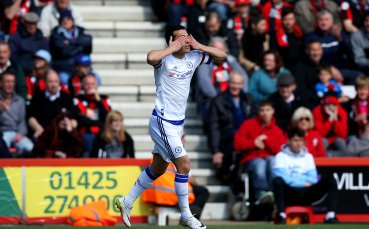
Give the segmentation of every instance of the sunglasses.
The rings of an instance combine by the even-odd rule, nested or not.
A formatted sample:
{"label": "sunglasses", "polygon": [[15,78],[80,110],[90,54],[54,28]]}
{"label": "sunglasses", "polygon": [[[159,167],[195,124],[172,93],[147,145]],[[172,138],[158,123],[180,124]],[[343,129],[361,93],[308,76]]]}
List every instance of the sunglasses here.
{"label": "sunglasses", "polygon": [[310,118],[308,117],[303,117],[298,120],[300,121],[310,121]]}

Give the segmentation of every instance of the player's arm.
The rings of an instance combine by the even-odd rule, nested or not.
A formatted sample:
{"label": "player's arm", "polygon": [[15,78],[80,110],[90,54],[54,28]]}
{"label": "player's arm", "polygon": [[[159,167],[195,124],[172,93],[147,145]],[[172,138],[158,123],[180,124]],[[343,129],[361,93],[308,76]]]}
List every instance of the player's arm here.
{"label": "player's arm", "polygon": [[190,44],[192,48],[198,50],[208,53],[212,58],[214,63],[219,63],[223,62],[226,58],[227,54],[221,50],[217,48],[212,47],[203,45],[198,42],[194,39],[192,35],[190,35]]}
{"label": "player's arm", "polygon": [[158,64],[163,58],[171,54],[176,52],[182,48],[186,41],[186,37],[184,36],[183,36],[173,42],[172,37],[171,35],[169,42],[169,46],[166,48],[159,50],[154,50],[150,51],[147,55],[147,63],[154,66]]}

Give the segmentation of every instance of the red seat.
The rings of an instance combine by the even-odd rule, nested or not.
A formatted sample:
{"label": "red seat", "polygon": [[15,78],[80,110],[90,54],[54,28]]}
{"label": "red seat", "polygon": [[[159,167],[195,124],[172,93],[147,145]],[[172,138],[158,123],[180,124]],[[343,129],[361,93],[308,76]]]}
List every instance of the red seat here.
{"label": "red seat", "polygon": [[309,224],[315,224],[313,208],[310,206],[288,206],[290,207],[286,207],[285,211],[287,219],[288,218],[294,215],[305,215],[309,218],[307,218]]}

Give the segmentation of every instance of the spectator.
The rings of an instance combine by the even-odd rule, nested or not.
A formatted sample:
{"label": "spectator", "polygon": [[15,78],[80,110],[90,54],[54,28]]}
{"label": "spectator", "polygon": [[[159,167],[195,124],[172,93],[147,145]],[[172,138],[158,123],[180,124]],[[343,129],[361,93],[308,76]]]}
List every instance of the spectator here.
{"label": "spectator", "polygon": [[0,135],[0,158],[11,158],[13,157],[9,151],[8,147],[7,147],[6,143],[3,139],[3,136],[1,132]]}
{"label": "spectator", "polygon": [[15,75],[10,72],[5,72],[1,74],[0,85],[1,89],[0,98],[0,130],[3,136],[3,139],[6,143],[7,147],[16,147],[18,156],[24,154],[31,152],[33,147],[33,143],[26,137],[27,133],[26,115],[25,106],[24,100],[14,92],[15,82]]}
{"label": "spectator", "polygon": [[348,131],[347,122],[347,113],[339,104],[338,98],[332,93],[328,92],[322,99],[322,104],[316,107],[313,111],[313,116],[315,121],[315,125],[317,132],[319,132],[323,138],[323,142],[327,151],[327,156],[344,156],[344,151],[346,147],[346,139]]}
{"label": "spectator", "polygon": [[210,47],[215,47],[227,53],[228,54],[226,60],[224,62],[217,64],[213,63],[199,66],[195,73],[195,77],[197,81],[197,95],[200,105],[202,113],[206,116],[210,100],[218,94],[227,90],[229,83],[231,72],[238,72],[243,78],[243,89],[246,93],[248,90],[248,77],[247,73],[243,70],[242,66],[238,63],[237,58],[230,54],[228,52],[224,39],[219,37],[216,37],[211,40]]}
{"label": "spectator", "polygon": [[364,128],[364,131],[361,133],[360,138],[355,138],[350,141],[346,149],[346,151],[347,155],[355,157],[369,157],[369,124],[366,124]]}
{"label": "spectator", "polygon": [[230,77],[228,90],[219,94],[212,100],[207,118],[208,119],[209,131],[207,132],[208,138],[208,144],[213,156],[213,163],[217,168],[217,177],[224,183],[229,184],[229,180],[231,179],[230,174],[231,167],[234,162],[233,145],[233,140],[234,134],[239,128],[243,121],[251,117],[254,110],[251,103],[251,97],[246,93],[242,89],[244,77],[238,72],[233,72]]}
{"label": "spectator", "polygon": [[369,8],[369,2],[366,0],[345,0],[340,3],[340,14],[343,26],[346,31],[346,32],[351,33],[357,32],[363,25],[363,23],[365,19],[366,12]]}
{"label": "spectator", "polygon": [[16,77],[15,88],[15,92],[24,99],[26,97],[27,89],[25,81],[25,78],[22,69],[16,63],[16,62],[10,60],[11,55],[10,48],[9,44],[5,42],[0,42],[0,74],[7,71],[12,72]]}
{"label": "spectator", "polygon": [[258,111],[258,117],[253,118],[246,120],[235,134],[234,139],[234,150],[240,151],[240,164],[245,172],[251,173],[252,187],[254,196],[252,198],[257,202],[255,204],[268,202],[272,201],[271,185],[272,167],[274,160],[274,155],[279,152],[281,146],[285,141],[282,130],[275,124],[274,114],[274,110],[271,103],[268,101],[262,101],[259,106]]}
{"label": "spectator", "polygon": [[366,11],[364,19],[364,26],[359,30],[351,34],[351,43],[353,51],[354,56],[354,60],[357,65],[359,69],[365,73],[365,75],[369,75],[369,37],[368,39],[369,31],[369,11]]}
{"label": "spectator", "polygon": [[[189,10],[190,7],[194,4],[194,0],[188,0],[184,1],[178,0],[169,0],[167,6],[168,24],[169,26],[178,25],[187,22],[187,17]],[[184,20],[186,21],[181,21]]]}
{"label": "spectator", "polygon": [[107,115],[105,122],[104,131],[102,134],[95,139],[94,144],[93,150],[90,157],[107,158],[135,158],[134,142],[132,138],[126,131],[123,122],[124,119],[122,114],[118,111],[110,111]]}
{"label": "spectator", "polygon": [[269,48],[270,38],[266,31],[266,20],[261,16],[256,16],[251,18],[249,22],[250,24],[249,28],[246,30],[241,39],[241,51],[239,57],[240,62],[247,71],[251,72],[255,71],[259,69],[263,62],[263,55]]}
{"label": "spectator", "polygon": [[266,98],[277,90],[277,81],[280,75],[287,73],[287,74],[291,73],[286,69],[283,66],[282,60],[279,54],[275,51],[266,51],[263,56],[263,66],[258,70],[253,72],[250,80],[249,87],[249,91],[253,100],[253,102],[257,104],[261,101],[266,99]]}
{"label": "spectator", "polygon": [[50,36],[52,31],[55,27],[59,25],[60,17],[62,11],[66,10],[70,10],[74,19],[74,24],[77,26],[82,26],[83,20],[83,19],[78,9],[71,4],[71,0],[54,0],[54,4],[49,4],[42,9],[40,21],[38,25],[42,32],[45,37],[49,37]]}
{"label": "spectator", "polygon": [[33,154],[37,157],[50,158],[70,158],[81,157],[83,150],[83,143],[82,139],[77,130],[74,124],[74,120],[72,115],[67,113],[59,113],[55,118],[52,123],[41,135],[36,141],[35,146],[33,150]]}
{"label": "spectator", "polygon": [[187,23],[187,29],[188,33],[193,35],[194,38],[197,38],[203,36],[203,31],[207,13],[208,13],[207,4],[209,0],[195,0],[195,4],[191,6],[188,12]]}
{"label": "spectator", "polygon": [[356,79],[355,89],[356,87],[356,97],[352,102],[352,110],[350,113],[350,121],[349,127],[351,128],[350,133],[355,134],[353,135],[359,136],[363,133],[364,129],[368,122],[369,106],[369,78],[366,76],[361,76]]}
{"label": "spectator", "polygon": [[[7,37],[0,29],[0,42],[4,42],[5,41],[6,43],[7,39]],[[1,26],[0,28],[1,30]]]}
{"label": "spectator", "polygon": [[[89,55],[81,54],[83,55],[78,55],[74,60],[74,70],[71,78],[69,78],[68,83],[68,88],[70,92],[74,97],[83,93],[82,88],[82,83],[83,79],[86,75],[90,73],[94,75],[97,81],[98,85],[101,85],[101,78],[96,71],[92,69],[92,64],[91,59]],[[65,81],[67,79],[65,79],[61,81]]]}
{"label": "spectator", "polygon": [[75,25],[72,15],[70,10],[64,10],[60,12],[59,22],[59,26],[53,29],[52,34],[50,38],[50,47],[51,53],[53,57],[53,67],[57,71],[61,73],[61,80],[63,84],[67,84],[73,69],[74,62],[74,58],[79,55],[84,54],[90,54],[92,50],[92,36],[85,34],[85,29],[81,27]]}
{"label": "spectator", "polygon": [[334,66],[339,69],[345,81],[345,84],[349,84],[353,85],[355,81],[355,78],[362,74],[357,71],[348,69],[348,63],[352,57],[352,53],[348,38],[342,30],[339,24],[333,24],[333,16],[330,12],[326,10],[321,10],[317,15],[317,29],[313,32],[306,34],[305,41],[314,40],[319,40],[322,45],[323,49],[323,54],[322,61],[327,65]]}
{"label": "spectator", "polygon": [[304,136],[305,148],[306,146],[308,152],[312,154],[315,157],[324,157],[326,156],[325,152],[325,148],[323,142],[323,140],[321,136],[318,132],[314,130],[314,119],[312,113],[308,108],[304,107],[299,107],[293,114],[291,120],[291,127],[293,128],[297,128],[303,131],[304,132]]}
{"label": "spectator", "polygon": [[107,115],[111,108],[110,103],[108,96],[102,95],[99,94],[98,89],[96,78],[93,74],[89,74],[82,80],[82,85],[84,93],[80,95],[75,99],[75,103],[81,115],[79,118],[79,129],[81,134],[84,141],[84,157],[89,157],[93,147],[93,143],[97,135],[101,134],[105,121]]}
{"label": "spectator", "polygon": [[156,21],[157,20],[161,22],[166,22],[168,20],[168,16],[166,10],[167,0],[152,0],[151,3],[151,7],[156,17]]}
{"label": "spectator", "polygon": [[294,12],[289,8],[283,8],[281,15],[282,17],[281,22],[281,26],[275,29],[275,37],[271,41],[271,47],[277,49],[281,56],[287,68],[291,68],[293,66],[298,62],[302,60],[301,56],[303,52],[302,32],[299,26],[297,25]]}
{"label": "spectator", "polygon": [[223,22],[227,20],[230,12],[233,10],[235,4],[233,0],[211,0],[208,7],[210,10],[215,11],[219,14],[221,21],[223,21]]}
{"label": "spectator", "polygon": [[295,81],[293,76],[289,74],[281,74],[277,81],[278,91],[271,94],[268,99],[273,105],[275,111],[274,115],[276,119],[276,124],[285,132],[286,132],[290,122],[292,115],[296,109],[304,105],[304,101],[299,95],[295,93],[296,86]]}
{"label": "spectator", "polygon": [[317,94],[318,97],[321,98],[329,91],[333,91],[339,99],[342,95],[342,90],[339,84],[333,79],[332,80],[331,68],[329,67],[321,67],[319,71],[319,76],[320,82],[318,82],[315,86],[315,90]]}
{"label": "spectator", "polygon": [[338,11],[339,13],[337,5],[334,1],[330,0],[301,0],[296,2],[294,9],[296,16],[297,22],[302,30],[303,33],[306,34],[310,32],[314,31],[316,24],[317,13],[322,10],[326,10],[328,11],[333,15],[335,23],[339,23]]}
{"label": "spectator", "polygon": [[203,29],[202,29],[201,33],[196,34],[197,36],[198,37],[194,36],[194,37],[199,43],[203,44],[208,45],[213,37],[220,37],[224,38],[227,44],[229,51],[230,54],[237,57],[239,52],[239,47],[235,33],[228,31],[228,30],[224,24],[222,24],[220,17],[217,12],[213,11],[209,11],[207,15],[206,14],[206,18]]}
{"label": "spectator", "polygon": [[23,71],[26,75],[31,73],[32,69],[32,66],[34,58],[34,54],[38,50],[42,49],[49,50],[49,44],[48,40],[44,38],[41,31],[37,27],[37,23],[39,20],[39,16],[33,12],[29,12],[23,17],[23,21],[22,26],[20,26],[18,30],[15,34],[11,36],[9,42],[12,54],[11,55],[13,61],[20,63]]}
{"label": "spectator", "polygon": [[[28,118],[28,123],[32,130],[34,131],[33,135],[36,139],[41,135],[46,128],[52,124],[54,118],[63,112],[67,112],[73,115],[77,115],[77,112],[73,102],[73,98],[68,94],[60,90],[60,83],[58,74],[53,70],[49,70],[46,75],[46,81],[45,79],[46,86],[45,91],[41,91],[35,94],[31,100],[27,110]],[[77,122],[73,119],[73,123],[76,128]]]}
{"label": "spectator", "polygon": [[273,167],[273,187],[277,209],[276,220],[277,224],[285,224],[286,220],[285,207],[296,205],[308,206],[326,196],[327,200],[327,206],[328,210],[324,219],[324,223],[339,223],[335,215],[337,202],[338,193],[336,181],[332,175],[323,174],[321,178],[318,181],[318,174],[313,157],[304,146],[304,132],[296,127],[288,131],[288,144],[283,146],[281,152],[278,153],[275,158],[275,163]]}

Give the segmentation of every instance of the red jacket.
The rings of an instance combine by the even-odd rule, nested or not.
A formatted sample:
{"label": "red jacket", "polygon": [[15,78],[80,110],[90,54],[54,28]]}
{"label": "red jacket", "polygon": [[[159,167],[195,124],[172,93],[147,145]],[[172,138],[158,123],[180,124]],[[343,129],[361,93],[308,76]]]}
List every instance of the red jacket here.
{"label": "red jacket", "polygon": [[306,136],[304,138],[305,143],[305,147],[307,148],[309,153],[310,153],[315,157],[324,157],[326,156],[325,152],[325,148],[323,143],[321,135],[318,132],[314,130],[310,130]]}
{"label": "red jacket", "polygon": [[[243,164],[253,159],[258,158],[263,158],[277,154],[280,150],[282,145],[286,143],[285,137],[282,131],[275,123],[274,119],[270,124],[266,126],[262,126],[260,118],[252,118],[247,120],[246,120],[235,134],[234,139],[234,150],[241,151],[241,159],[240,163]],[[255,146],[254,141],[258,136],[264,134],[268,137],[264,142],[266,147],[263,149],[259,149]]]}
{"label": "red jacket", "polygon": [[328,116],[324,111],[322,105],[317,106],[319,107],[314,108],[313,112],[313,116],[315,121],[315,128],[320,135],[325,138],[327,138],[329,143],[332,143],[335,139],[339,137],[340,138],[346,139],[348,132],[347,120],[348,116],[346,111],[340,106],[338,106],[338,120],[336,121],[329,121]]}

